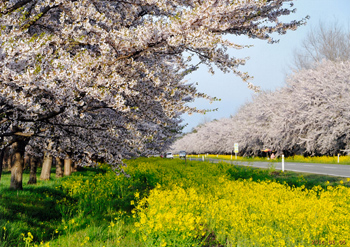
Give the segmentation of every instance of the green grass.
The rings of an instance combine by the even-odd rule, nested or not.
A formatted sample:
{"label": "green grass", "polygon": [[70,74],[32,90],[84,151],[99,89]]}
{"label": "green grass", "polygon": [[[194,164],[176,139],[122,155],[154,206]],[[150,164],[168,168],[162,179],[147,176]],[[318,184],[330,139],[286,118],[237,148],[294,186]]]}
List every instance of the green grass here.
{"label": "green grass", "polygon": [[127,171],[131,178],[117,176],[107,168],[99,169],[85,168],[69,177],[56,179],[54,173],[51,174],[52,181],[38,181],[38,185],[26,185],[29,178],[28,170],[23,175],[23,191],[14,191],[9,189],[10,179],[10,172],[3,172],[0,183],[0,247],[29,246],[39,245],[48,246],[143,246],[138,235],[133,233],[135,220],[131,212],[134,207],[135,193],[139,193],[141,198],[146,197],[158,184],[165,187],[169,187],[175,184],[181,184],[182,188],[197,186],[203,186],[223,175],[232,180],[243,179],[251,179],[257,181],[270,180],[288,184],[290,186],[304,186],[308,189],[320,184],[324,189],[329,185],[337,186],[342,180],[345,186],[349,186],[350,182],[338,177],[290,172],[280,172],[273,169],[262,169],[240,166],[234,166],[224,163],[214,164],[198,161],[184,161],[179,159],[169,160],[157,158],[141,158],[127,161]]}
{"label": "green grass", "polygon": [[[15,246],[22,241],[21,234],[22,233],[30,232],[42,240],[51,239],[52,232],[55,230],[61,219],[61,215],[55,204],[56,200],[65,196],[63,193],[55,188],[59,183],[58,179],[53,179],[50,181],[42,181],[37,184],[39,185],[27,185],[24,183],[24,187],[22,191],[14,191],[9,189],[10,179],[10,172],[4,172],[0,184],[0,227],[1,225],[0,234],[1,238],[0,246]],[[25,182],[29,180],[29,174],[25,173],[22,180]],[[55,177],[53,173],[51,177]]]}

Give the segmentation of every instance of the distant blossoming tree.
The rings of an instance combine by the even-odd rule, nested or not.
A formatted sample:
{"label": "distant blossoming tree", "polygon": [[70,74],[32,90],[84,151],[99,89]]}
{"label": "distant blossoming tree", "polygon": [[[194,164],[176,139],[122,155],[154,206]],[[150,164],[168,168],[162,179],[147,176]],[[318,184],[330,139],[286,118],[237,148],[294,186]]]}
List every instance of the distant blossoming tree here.
{"label": "distant blossoming tree", "polygon": [[276,112],[278,117],[271,127],[277,131],[271,136],[272,140],[276,140],[277,147],[283,150],[292,150],[301,149],[305,154],[312,155],[336,155],[341,149],[350,149],[350,134],[349,129],[350,109],[348,103],[350,99],[350,61],[342,62],[323,61],[313,69],[303,70],[291,76],[287,81],[287,86],[280,93],[280,98],[284,98],[283,102],[283,106],[280,111]]}
{"label": "distant blossoming tree", "polygon": [[232,58],[227,53],[228,48],[240,49],[244,47],[227,40],[227,34],[240,35],[267,40],[273,43],[270,33],[284,34],[288,29],[296,29],[304,20],[284,23],[279,20],[280,16],[288,15],[294,10],[289,0],[234,1],[220,0],[199,1],[189,0],[129,0],[125,1],[103,0],[6,0],[0,2],[0,71],[1,129],[2,147],[13,144],[16,160],[12,170],[11,188],[20,189],[22,185],[23,154],[26,149],[32,155],[40,155],[34,150],[44,150],[61,158],[70,157],[78,162],[89,162],[88,157],[94,154],[119,168],[122,156],[137,155],[164,148],[179,129],[179,115],[185,112],[192,113],[200,110],[186,106],[186,101],[199,97],[215,100],[196,91],[195,87],[184,82],[184,76],[197,68],[198,64],[191,61],[194,56],[212,72],[214,66],[225,72],[233,72],[254,88],[248,81],[250,76],[239,71],[238,66],[245,63],[244,59]]}
{"label": "distant blossoming tree", "polygon": [[235,142],[239,143],[241,155],[257,155],[263,149],[268,148],[276,151],[278,155],[283,153],[289,155],[293,154],[318,155],[335,155],[343,150],[350,150],[350,109],[348,103],[350,99],[350,61],[344,62],[323,61],[310,70],[303,69],[287,78],[286,86],[273,92],[262,92],[255,96],[252,101],[241,107],[237,114],[229,119],[223,119],[206,124],[193,133],[186,135],[172,146],[175,152],[179,150],[188,150],[193,153],[207,152],[214,153],[220,152],[229,154],[232,150]]}

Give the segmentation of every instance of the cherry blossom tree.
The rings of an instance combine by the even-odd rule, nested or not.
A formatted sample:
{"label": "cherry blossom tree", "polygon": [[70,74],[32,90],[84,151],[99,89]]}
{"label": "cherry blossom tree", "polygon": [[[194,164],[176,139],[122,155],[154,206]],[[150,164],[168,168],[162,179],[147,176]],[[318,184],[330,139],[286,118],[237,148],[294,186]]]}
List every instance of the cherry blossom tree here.
{"label": "cherry blossom tree", "polygon": [[195,133],[187,134],[181,139],[174,143],[172,147],[176,153],[179,150],[187,150],[188,146],[185,146],[184,143],[188,143],[192,148],[188,149],[193,153],[224,153],[229,154],[233,152],[234,147],[234,143],[239,143],[240,154],[249,155],[256,155],[263,147],[263,135],[267,132],[268,128],[267,123],[268,117],[265,113],[266,102],[270,102],[268,96],[272,93],[264,92],[260,92],[252,101],[242,106],[235,115],[229,118],[225,118],[205,124],[196,129]]}
{"label": "cherry blossom tree", "polygon": [[313,69],[303,70],[291,76],[287,81],[287,85],[282,94],[287,95],[289,105],[285,100],[284,109],[279,114],[281,121],[276,121],[273,128],[280,130],[276,133],[281,141],[277,143],[281,149],[291,150],[297,146],[308,155],[335,155],[343,149],[349,149],[350,140],[349,125],[350,109],[348,105],[349,100],[350,80],[350,61],[342,62],[323,61]]}
{"label": "cherry blossom tree", "polygon": [[299,154],[310,155],[335,155],[343,150],[350,150],[350,109],[348,103],[350,99],[350,61],[344,62],[324,61],[311,69],[303,69],[288,77],[285,87],[272,92],[259,92],[252,100],[241,107],[237,113],[229,119],[223,119],[203,125],[193,133],[186,135],[171,147],[175,150],[188,150],[193,153],[202,153],[203,151],[213,153],[231,153],[234,143],[239,143],[240,155],[259,155],[262,149],[268,148],[276,151],[278,155],[284,154],[289,155]]}
{"label": "cherry blossom tree", "polygon": [[227,35],[241,35],[276,42],[270,37],[271,33],[283,34],[289,29],[294,30],[306,20],[283,23],[279,18],[294,11],[291,0],[253,1],[246,2],[221,0],[200,1],[184,0],[129,0],[125,1],[101,0],[5,0],[0,3],[0,85],[2,146],[13,144],[18,161],[14,167],[12,188],[21,188],[21,161],[24,150],[33,155],[40,155],[35,150],[43,150],[62,159],[69,157],[80,163],[89,162],[89,156],[94,154],[119,168],[122,156],[139,155],[166,148],[179,129],[179,118],[182,113],[205,112],[185,105],[187,101],[199,97],[216,100],[197,91],[194,85],[184,82],[184,77],[201,64],[206,64],[211,72],[214,66],[223,71],[237,74],[253,88],[248,74],[240,72],[237,66],[245,64],[245,60],[228,56],[228,48],[240,49],[245,46],[228,41]]}

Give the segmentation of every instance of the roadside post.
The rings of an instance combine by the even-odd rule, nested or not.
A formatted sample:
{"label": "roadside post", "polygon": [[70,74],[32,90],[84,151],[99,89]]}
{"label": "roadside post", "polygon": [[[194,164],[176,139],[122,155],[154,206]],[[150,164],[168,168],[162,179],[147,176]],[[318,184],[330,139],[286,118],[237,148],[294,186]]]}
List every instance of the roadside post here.
{"label": "roadside post", "polygon": [[284,155],[282,153],[282,172],[284,172]]}
{"label": "roadside post", "polygon": [[234,146],[235,158],[237,161],[238,146],[238,143],[234,143]]}
{"label": "roadside post", "polygon": [[338,164],[339,162],[340,154],[338,152]]}

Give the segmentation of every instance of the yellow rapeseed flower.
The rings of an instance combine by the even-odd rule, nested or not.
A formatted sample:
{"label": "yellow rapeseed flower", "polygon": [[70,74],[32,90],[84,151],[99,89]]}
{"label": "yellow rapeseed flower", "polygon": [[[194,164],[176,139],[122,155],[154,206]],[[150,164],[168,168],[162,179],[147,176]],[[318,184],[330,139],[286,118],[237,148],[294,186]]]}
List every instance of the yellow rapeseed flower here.
{"label": "yellow rapeseed flower", "polygon": [[252,246],[274,246],[277,242],[279,246],[298,246],[315,239],[330,239],[339,238],[350,239],[350,234],[345,229],[350,229],[350,220],[345,213],[350,211],[350,205],[344,201],[350,190],[345,188],[334,190],[330,185],[326,191],[319,185],[310,190],[304,187],[291,188],[279,183],[269,181],[255,182],[250,180],[232,181],[222,177],[219,184],[215,181],[197,189],[196,186],[185,189],[179,186],[173,186],[169,189],[155,189],[151,191],[149,197],[142,199],[139,205],[148,205],[136,207],[140,225],[139,230],[144,233],[143,237],[178,235],[179,241],[186,241],[206,234],[208,229],[214,233],[221,244],[228,242],[233,245]]}

